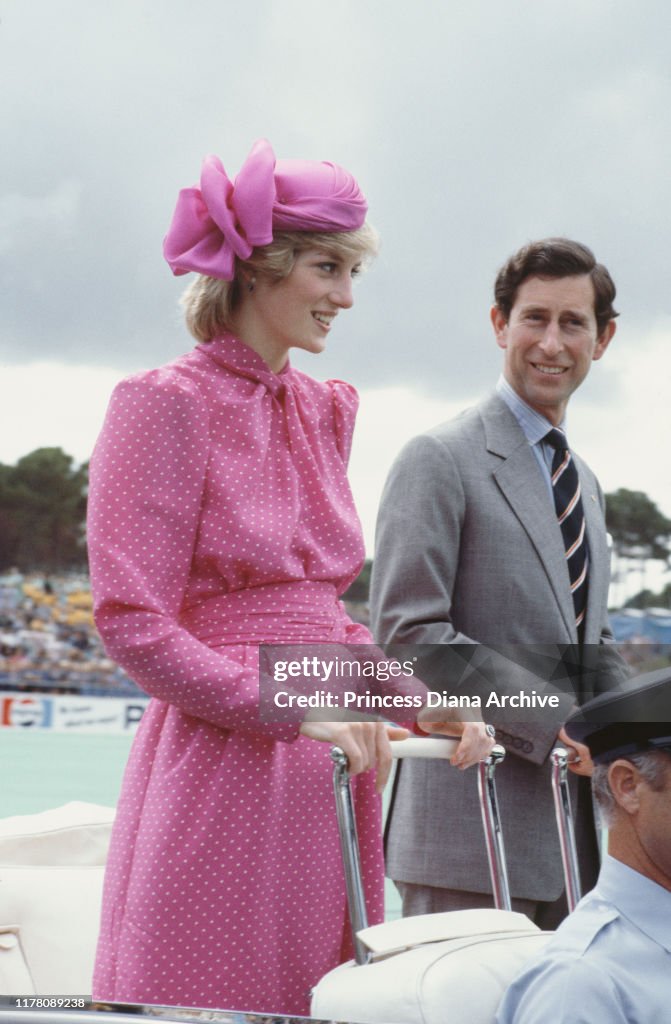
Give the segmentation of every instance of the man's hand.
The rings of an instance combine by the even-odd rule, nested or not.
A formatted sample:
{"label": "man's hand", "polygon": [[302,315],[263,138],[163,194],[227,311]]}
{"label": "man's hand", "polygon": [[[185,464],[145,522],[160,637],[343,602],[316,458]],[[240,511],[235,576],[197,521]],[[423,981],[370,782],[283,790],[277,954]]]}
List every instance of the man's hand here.
{"label": "man's hand", "polygon": [[571,771],[577,775],[589,777],[593,774],[594,766],[589,749],[586,745],[570,738],[563,727],[558,734],[558,739],[567,750],[569,755],[569,762],[568,766]]}
{"label": "man's hand", "polygon": [[428,715],[432,714],[435,718],[436,712],[421,711],[416,722],[421,730],[427,733],[444,735],[454,737],[460,737],[460,743],[454,755],[450,758],[450,762],[453,766],[465,769],[486,759],[495,745],[496,741],[485,724],[481,721],[432,721]]}

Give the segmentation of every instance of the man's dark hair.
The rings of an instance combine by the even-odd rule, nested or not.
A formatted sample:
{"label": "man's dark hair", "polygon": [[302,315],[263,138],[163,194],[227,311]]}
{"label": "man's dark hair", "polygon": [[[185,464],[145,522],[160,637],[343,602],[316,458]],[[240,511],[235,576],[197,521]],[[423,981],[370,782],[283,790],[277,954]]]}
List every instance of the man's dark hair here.
{"label": "man's dark hair", "polygon": [[616,290],[608,270],[596,260],[591,250],[583,244],[564,238],[548,238],[525,245],[506,262],[497,275],[494,291],[496,305],[507,321],[515,301],[518,289],[525,280],[532,276],[559,278],[576,275],[589,275],[593,283],[595,298],[594,305],[598,334],[602,334],[610,320],[618,316],[613,306]]}

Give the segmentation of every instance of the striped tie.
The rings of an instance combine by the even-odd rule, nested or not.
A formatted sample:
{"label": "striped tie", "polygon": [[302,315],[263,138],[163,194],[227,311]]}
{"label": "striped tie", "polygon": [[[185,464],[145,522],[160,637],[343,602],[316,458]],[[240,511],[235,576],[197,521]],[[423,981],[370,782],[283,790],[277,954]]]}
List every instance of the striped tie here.
{"label": "striped tie", "polygon": [[575,613],[575,620],[579,638],[583,639],[587,592],[587,573],[588,563],[585,539],[585,520],[579,479],[576,467],[571,455],[564,432],[558,428],[553,428],[542,440],[555,448],[552,465],[552,484],[555,507],[563,538]]}

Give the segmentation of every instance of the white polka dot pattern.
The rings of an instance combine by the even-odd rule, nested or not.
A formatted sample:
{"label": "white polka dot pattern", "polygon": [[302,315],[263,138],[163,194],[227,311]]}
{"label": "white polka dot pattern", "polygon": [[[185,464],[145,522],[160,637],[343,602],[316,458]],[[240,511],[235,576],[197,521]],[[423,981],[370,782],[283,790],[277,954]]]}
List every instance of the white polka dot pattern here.
{"label": "white polka dot pattern", "polygon": [[[337,597],[358,572],[363,558],[362,536],[345,473],[357,402],[355,390],[341,382],[320,383],[290,368],[275,375],[251,349],[227,334],[162,368],[129,378],[116,388],[91,464],[88,532],[96,619],[108,651],[153,698],[139,729],[126,770],[108,862],[94,988],[96,999],[308,1014],[310,986],[351,952],[334,811],[328,746],[298,736],[297,725],[258,720],[258,642],[371,641],[367,631],[349,621]],[[379,800],[370,773],[354,779],[364,876],[372,922],[382,917],[382,861]]]}

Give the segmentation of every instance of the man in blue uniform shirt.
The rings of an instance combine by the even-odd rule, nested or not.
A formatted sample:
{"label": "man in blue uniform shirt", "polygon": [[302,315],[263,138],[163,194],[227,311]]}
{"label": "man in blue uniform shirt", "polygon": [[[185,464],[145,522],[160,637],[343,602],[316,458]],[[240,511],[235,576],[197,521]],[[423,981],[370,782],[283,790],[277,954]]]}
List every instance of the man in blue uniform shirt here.
{"label": "man in blue uniform shirt", "polygon": [[[564,921],[541,956],[533,960],[509,988],[499,1008],[495,1024],[602,1024],[647,1024],[670,1020],[671,990],[671,673],[666,670],[641,677],[636,686],[589,701],[566,725],[568,735],[588,745],[595,766],[592,781],[593,793],[609,832],[608,849],[596,886],[579,904],[575,911]],[[659,718],[666,721],[642,721]]]}

